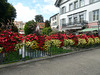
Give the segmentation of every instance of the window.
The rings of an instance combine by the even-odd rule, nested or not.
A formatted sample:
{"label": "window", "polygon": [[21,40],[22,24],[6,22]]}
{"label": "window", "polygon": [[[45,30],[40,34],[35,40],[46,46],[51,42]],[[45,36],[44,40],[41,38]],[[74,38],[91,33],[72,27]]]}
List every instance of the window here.
{"label": "window", "polygon": [[95,10],[94,12],[93,10],[93,21],[99,20],[99,10]]}
{"label": "window", "polygon": [[80,7],[84,6],[84,0],[80,0]]}
{"label": "window", "polygon": [[73,10],[73,4],[71,4],[73,3],[69,4],[69,11],[72,10]]}
{"label": "window", "polygon": [[62,19],[62,26],[65,25],[66,25],[66,19],[64,19],[66,18]]}
{"label": "window", "polygon": [[74,9],[77,9],[78,7],[78,1],[75,1],[74,4]]}
{"label": "window", "polygon": [[61,14],[64,14],[66,11],[66,7],[65,6],[61,8]]}
{"label": "window", "polygon": [[74,23],[77,23],[78,20],[77,17],[74,17]]}
{"label": "window", "polygon": [[79,20],[81,24],[84,20],[84,15],[82,14],[83,15],[79,15]]}
{"label": "window", "polygon": [[56,20],[56,16],[55,15],[52,19],[52,21]]}
{"label": "window", "polygon": [[72,17],[70,17],[69,19],[69,23],[71,26],[72,22]]}

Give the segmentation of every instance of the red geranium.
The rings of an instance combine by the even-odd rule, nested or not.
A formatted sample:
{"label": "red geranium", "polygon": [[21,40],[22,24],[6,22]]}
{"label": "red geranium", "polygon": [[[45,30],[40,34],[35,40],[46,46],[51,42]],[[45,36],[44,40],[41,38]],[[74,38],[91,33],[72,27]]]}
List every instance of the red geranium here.
{"label": "red geranium", "polygon": [[6,29],[5,31],[1,31],[0,34],[0,46],[3,47],[3,52],[1,53],[6,52],[14,51],[15,45],[16,44],[23,41],[23,38],[21,34],[15,33],[10,30],[7,31]]}

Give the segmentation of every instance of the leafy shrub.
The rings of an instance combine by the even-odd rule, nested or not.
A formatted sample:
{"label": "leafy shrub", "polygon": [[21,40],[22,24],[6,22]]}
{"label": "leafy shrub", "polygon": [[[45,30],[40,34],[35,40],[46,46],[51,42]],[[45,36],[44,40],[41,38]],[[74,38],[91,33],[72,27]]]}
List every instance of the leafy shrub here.
{"label": "leafy shrub", "polygon": [[39,48],[38,43],[35,41],[29,42],[31,41],[27,41],[25,44],[27,48],[30,48],[35,50]]}
{"label": "leafy shrub", "polygon": [[53,31],[52,30],[50,27],[45,27],[47,28],[43,28],[42,33],[42,34],[46,35],[50,35],[48,34]]}
{"label": "leafy shrub", "polygon": [[46,48],[45,49],[47,50],[52,46],[58,47],[59,49],[61,42],[62,41],[55,39],[56,40],[53,39],[51,40],[49,40],[45,41],[45,44]]}
{"label": "leafy shrub", "polygon": [[87,46],[88,45],[92,45],[96,43],[94,41],[93,38],[88,38]]}
{"label": "leafy shrub", "polygon": [[15,45],[23,41],[23,38],[21,34],[15,33],[10,30],[7,31],[6,29],[4,32],[3,30],[0,34],[0,47],[4,47],[3,48],[2,54],[4,52],[8,52],[15,51]]}
{"label": "leafy shrub", "polygon": [[32,21],[28,21],[25,25],[24,29],[25,33],[25,35],[34,33],[36,29],[36,24],[37,26],[36,21],[35,23],[33,19]]}
{"label": "leafy shrub", "polygon": [[44,44],[45,40],[44,36],[35,34],[30,34],[24,37],[26,43],[28,40],[29,42],[36,41],[38,43],[38,47],[40,48],[37,49],[42,50],[44,49],[42,48]]}
{"label": "leafy shrub", "polygon": [[70,39],[66,39],[64,40],[64,44],[65,48],[67,46],[73,46],[75,42],[74,40]]}
{"label": "leafy shrub", "polygon": [[16,44],[15,46],[15,50],[17,50],[22,49],[23,45],[22,41],[21,43]]}
{"label": "leafy shrub", "polygon": [[83,39],[79,38],[78,41],[78,42],[77,46],[82,47],[84,47],[87,43],[85,39]]}
{"label": "leafy shrub", "polygon": [[99,44],[100,42],[100,41],[99,37],[95,37],[97,38],[94,38],[95,44]]}

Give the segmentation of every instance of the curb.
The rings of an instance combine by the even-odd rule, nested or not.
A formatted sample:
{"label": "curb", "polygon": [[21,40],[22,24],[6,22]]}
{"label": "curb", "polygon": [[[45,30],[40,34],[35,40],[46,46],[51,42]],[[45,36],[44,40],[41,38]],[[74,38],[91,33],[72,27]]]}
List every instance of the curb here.
{"label": "curb", "polygon": [[[24,64],[29,64],[27,63],[35,62],[39,61],[46,60],[59,57],[64,56],[65,56],[78,53],[87,51],[94,50],[94,48],[90,48],[88,49],[84,49],[77,51],[75,51],[67,53],[57,55],[49,56],[42,58],[33,59],[31,60],[21,61],[13,63],[0,65],[0,69],[9,67],[16,66]],[[95,47],[95,49],[99,49],[100,47]]]}

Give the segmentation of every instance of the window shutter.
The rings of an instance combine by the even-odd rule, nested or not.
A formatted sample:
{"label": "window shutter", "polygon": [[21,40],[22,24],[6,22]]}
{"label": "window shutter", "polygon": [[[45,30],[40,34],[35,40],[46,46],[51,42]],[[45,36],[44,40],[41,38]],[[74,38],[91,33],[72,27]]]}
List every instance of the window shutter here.
{"label": "window shutter", "polygon": [[92,12],[93,11],[89,12],[89,22],[92,22],[93,20],[93,16]]}

